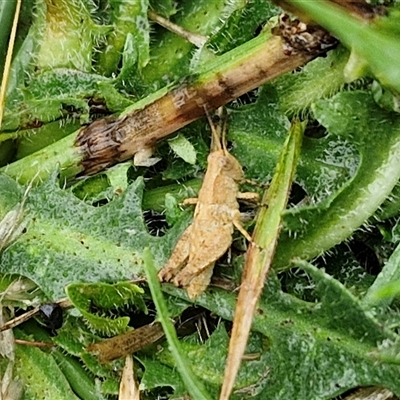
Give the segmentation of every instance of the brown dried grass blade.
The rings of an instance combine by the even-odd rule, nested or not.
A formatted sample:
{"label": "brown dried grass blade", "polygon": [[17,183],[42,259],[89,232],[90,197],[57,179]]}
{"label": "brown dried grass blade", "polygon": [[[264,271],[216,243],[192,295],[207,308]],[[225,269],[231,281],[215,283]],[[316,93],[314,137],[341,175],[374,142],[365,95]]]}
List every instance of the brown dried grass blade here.
{"label": "brown dried grass blade", "polygon": [[9,41],[7,53],[4,67],[2,80],[0,90],[0,131],[1,129],[2,121],[4,113],[5,103],[6,97],[6,93],[10,71],[15,40],[18,23],[20,12],[22,0],[17,0],[13,23]]}
{"label": "brown dried grass blade", "polygon": [[281,216],[286,207],[299,155],[305,124],[300,122],[295,122],[290,129],[289,135],[284,145],[271,185],[264,195],[258,216],[252,242],[248,250],[239,294],[235,312],[223,385],[220,396],[220,400],[227,400],[231,394],[234,384],[246,346],[250,331],[254,313],[268,272],[272,263],[273,257],[281,226]]}

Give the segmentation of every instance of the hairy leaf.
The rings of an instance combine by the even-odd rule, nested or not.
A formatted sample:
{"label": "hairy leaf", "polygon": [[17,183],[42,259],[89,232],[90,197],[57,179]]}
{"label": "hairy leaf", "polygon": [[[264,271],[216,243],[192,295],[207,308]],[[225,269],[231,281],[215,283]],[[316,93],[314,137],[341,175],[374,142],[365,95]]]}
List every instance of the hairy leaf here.
{"label": "hairy leaf", "polygon": [[[268,280],[253,323],[253,330],[266,336],[268,345],[262,352],[263,366],[269,366],[269,373],[264,376],[263,391],[253,398],[264,399],[266,395],[270,399],[290,398],[296,400],[307,398],[329,399],[357,386],[371,385],[384,386],[399,394],[400,388],[398,380],[399,367],[390,363],[382,362],[377,367],[375,354],[380,344],[388,340],[394,340],[397,336],[384,327],[368,313],[364,311],[359,301],[341,284],[330,276],[309,264],[302,262],[299,266],[308,272],[316,283],[316,294],[319,300],[314,302],[306,302],[281,291],[280,285],[276,277],[272,276]],[[235,295],[216,289],[212,289],[197,299],[197,304],[205,307],[225,319],[232,320],[235,301]],[[180,297],[186,297],[182,290],[167,287],[168,292]],[[220,357],[216,356],[215,363]]]}
{"label": "hairy leaf", "polygon": [[143,182],[140,178],[122,195],[103,207],[93,207],[78,199],[70,193],[59,188],[55,177],[30,191],[27,201],[30,221],[25,234],[2,254],[0,265],[1,270],[6,273],[17,273],[30,278],[39,286],[50,299],[55,300],[63,297],[65,285],[75,282],[97,282],[101,281],[112,282],[131,279],[143,275],[141,252],[146,244],[155,249],[154,254],[157,266],[161,268],[181,227],[176,225],[171,232],[163,237],[154,237],[150,235],[144,222],[141,209]]}

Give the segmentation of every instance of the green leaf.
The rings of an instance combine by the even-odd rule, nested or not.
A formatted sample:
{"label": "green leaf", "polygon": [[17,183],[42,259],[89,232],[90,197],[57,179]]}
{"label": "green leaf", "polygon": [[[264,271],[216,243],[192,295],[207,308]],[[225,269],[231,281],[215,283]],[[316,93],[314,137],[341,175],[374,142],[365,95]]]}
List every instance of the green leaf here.
{"label": "green leaf", "polygon": [[23,193],[21,187],[12,179],[5,175],[0,175],[0,220],[19,203],[22,199],[22,195]]}
{"label": "green leaf", "polygon": [[388,307],[396,295],[398,295],[400,291],[400,245],[398,245],[384,266],[372,285],[369,288],[363,299],[363,305],[367,310],[375,307]]}
{"label": "green leaf", "polygon": [[[46,21],[42,35],[42,39],[35,64],[41,69],[49,69],[61,67],[71,68],[82,71],[88,72],[91,70],[94,33],[95,33],[94,25],[89,12],[82,0],[74,0],[70,1],[62,0],[56,0],[51,2],[46,2]],[[63,21],[62,25],[59,21]]]}
{"label": "green leaf", "polygon": [[306,12],[314,20],[331,32],[358,56],[364,59],[372,73],[384,84],[400,92],[400,76],[397,66],[400,62],[400,52],[399,31],[391,27],[398,25],[400,20],[398,12],[392,16],[393,20],[390,24],[385,26],[385,22],[376,25],[372,24],[366,27],[365,23],[354,17],[349,13],[326,1],[318,2],[306,2],[298,0],[291,0],[289,1],[301,10]]}
{"label": "green leaf", "polygon": [[[16,362],[15,367],[15,375],[18,375],[24,384],[24,398],[32,400],[52,400],[56,399],[63,400],[79,400],[72,390],[66,378],[55,361],[52,355],[41,350],[33,346],[21,345],[17,345],[15,351]],[[16,338],[26,340],[30,340],[30,338],[20,330],[16,330],[15,333]]]}
{"label": "green leaf", "polygon": [[317,58],[306,65],[298,72],[294,74],[284,74],[272,83],[278,93],[280,109],[289,115],[295,116],[309,111],[312,104],[320,99],[331,97],[343,87],[345,83],[345,79],[343,71],[349,58],[349,51],[340,45],[337,49],[328,52],[326,56]]}
{"label": "green leaf", "polygon": [[125,1],[115,0],[111,0],[110,5],[111,9],[109,14],[113,28],[107,38],[104,51],[100,54],[98,67],[101,72],[108,76],[115,72],[118,66],[124,46],[129,39],[127,35],[134,39],[135,54],[137,55],[138,66],[140,70],[149,62],[149,33],[150,29],[147,14],[149,4],[148,0],[137,1],[129,0]]}
{"label": "green leaf", "polygon": [[129,329],[128,325],[130,321],[130,317],[116,317],[113,318],[100,315],[109,312],[117,312],[125,307],[134,306],[140,310],[147,313],[147,309],[142,296],[143,290],[136,285],[125,282],[120,282],[113,285],[104,283],[84,284],[71,284],[66,287],[66,292],[72,303],[82,314],[93,329],[99,332],[106,333],[108,337],[124,333]]}
{"label": "green leaf", "polygon": [[186,162],[193,165],[196,163],[196,152],[193,146],[188,139],[186,139],[183,135],[179,135],[167,141],[169,145],[176,155],[180,157]]}
{"label": "green leaf", "polygon": [[400,177],[400,118],[398,114],[387,112],[377,106],[369,94],[360,91],[336,94],[332,99],[318,102],[314,108],[315,117],[330,133],[340,138],[344,147],[342,152],[336,144],[335,149],[339,155],[347,152],[350,147],[352,154],[355,147],[359,153],[358,166],[353,177],[337,191],[315,206],[293,208],[287,212],[284,219],[286,232],[282,232],[275,257],[274,266],[279,269],[288,268],[291,259],[298,257],[309,259],[317,256],[347,238],[373,214],[390,193]]}
{"label": "green leaf", "polygon": [[[28,9],[31,17],[32,16],[33,21],[28,33],[20,47],[15,53],[11,67],[9,80],[7,90],[7,98],[6,104],[7,108],[20,101],[21,97],[20,89],[25,86],[26,76],[32,74],[35,70],[34,62],[36,54],[39,50],[41,44],[39,44],[43,37],[43,30],[45,29],[46,17],[45,19],[46,10],[45,1],[40,0],[35,2],[34,7],[35,12],[32,14],[32,8]],[[32,7],[32,3],[28,5]]]}
{"label": "green leaf", "polygon": [[[290,125],[288,118],[281,112],[277,90],[267,84],[261,90],[257,99],[256,103],[249,105],[238,110],[232,109],[230,113],[228,140],[232,141],[233,148],[232,152],[246,168],[246,176],[266,184],[271,178]],[[317,139],[304,137],[301,155],[296,175],[295,180],[306,192],[311,199],[316,202],[320,201],[342,187],[354,173],[358,163],[356,148],[346,139],[332,132],[329,136]]]}
{"label": "green leaf", "polygon": [[97,90],[97,86],[99,82],[109,82],[109,79],[97,74],[88,73],[74,69],[62,68],[55,68],[50,70],[44,71],[32,77],[29,82],[29,93],[26,93],[27,97],[29,95],[39,99],[45,96],[48,98],[65,98],[77,96],[82,97],[86,97],[93,96]]}
{"label": "green leaf", "polygon": [[157,360],[147,357],[139,357],[140,362],[144,367],[146,369],[140,382],[140,389],[147,391],[152,389],[166,387],[170,387],[174,389],[174,397],[184,396],[187,392],[181,378],[179,374],[175,369],[162,364]]}
{"label": "green leaf", "polygon": [[183,228],[179,223],[164,237],[154,237],[149,234],[143,219],[141,207],[142,200],[143,180],[139,179],[122,195],[103,207],[93,207],[78,199],[70,193],[59,188],[54,176],[53,178],[30,192],[27,201],[27,206],[30,210],[30,223],[26,232],[10,247],[5,250],[0,261],[0,267],[3,272],[21,274],[36,282],[48,297],[53,300],[64,297],[64,286],[74,282],[97,282],[104,281],[111,282],[127,280],[143,275],[141,252],[144,246],[148,245],[155,249],[154,255],[160,268],[164,263],[176,239],[177,233]]}
{"label": "green leaf", "polygon": [[237,2],[237,5],[234,10],[225,21],[223,26],[214,34],[212,36],[206,45],[208,47],[218,54],[222,54],[240,45],[253,38],[258,28],[266,21],[274,15],[276,15],[278,10],[270,1],[262,0],[250,0],[248,1]]}
{"label": "green leaf", "polygon": [[[383,361],[377,366],[375,353],[381,343],[394,340],[398,336],[391,332],[364,310],[361,303],[344,286],[327,274],[309,264],[303,262],[296,264],[311,275],[316,284],[316,302],[306,302],[286,293],[282,292],[278,279],[273,275],[268,278],[263,297],[260,301],[253,323],[253,330],[266,336],[268,345],[261,353],[264,367],[269,366],[269,373],[265,376],[264,389],[255,399],[277,399],[288,398],[296,400],[302,400],[306,398],[330,399],[354,387],[372,385],[387,387],[396,393],[400,393],[398,377],[400,367]],[[206,293],[196,299],[196,303],[224,319],[233,320],[235,295],[218,289],[209,289]],[[169,293],[181,298],[186,298],[184,291],[169,286],[164,288]]]}
{"label": "green leaf", "polygon": [[[9,131],[34,126],[59,119],[70,114],[72,108],[76,114],[80,112],[84,115],[89,113],[89,108],[86,99],[99,94],[100,90],[98,84],[108,82],[108,79],[98,75],[65,68],[55,68],[55,69],[44,71],[31,77],[28,88],[19,88],[20,97],[17,102],[10,104],[6,110],[2,127],[2,131]],[[53,141],[59,138],[55,135]]]}
{"label": "green leaf", "polygon": [[[81,400],[85,400],[104,399],[104,397],[100,392],[99,385],[93,380],[93,376],[87,370],[84,365],[75,358],[62,353],[59,348],[53,348],[50,353],[58,367],[57,371],[61,371],[67,380],[74,393],[78,395]],[[35,321],[31,320],[24,325],[24,333],[28,333],[30,335],[30,339],[43,342],[56,342],[57,337],[53,338]],[[76,324],[74,333],[77,333]]]}
{"label": "green leaf", "polygon": [[87,347],[94,342],[102,340],[102,338],[94,334],[86,325],[82,317],[79,318],[68,315],[60,330],[58,330],[57,335],[54,337],[53,342],[70,355],[79,358],[87,370],[88,369],[93,375],[115,383],[119,380],[116,372],[118,369],[122,369],[123,363],[119,360],[105,364],[100,364],[96,357],[86,351]]}
{"label": "green leaf", "polygon": [[74,392],[83,400],[105,400],[106,398],[102,393],[101,395],[99,388],[95,386],[95,383],[91,376],[84,370],[82,365],[75,359],[66,355],[61,354],[59,351],[54,351],[52,355],[60,369],[66,377]]}
{"label": "green leaf", "polygon": [[[18,139],[18,147],[17,152],[15,155],[15,159],[21,159],[42,149],[54,143],[80,128],[80,124],[76,121],[65,122],[55,121],[46,124],[41,127],[33,129],[29,129],[15,132],[10,135],[14,139]],[[0,134],[0,142],[2,137],[9,134]]]}

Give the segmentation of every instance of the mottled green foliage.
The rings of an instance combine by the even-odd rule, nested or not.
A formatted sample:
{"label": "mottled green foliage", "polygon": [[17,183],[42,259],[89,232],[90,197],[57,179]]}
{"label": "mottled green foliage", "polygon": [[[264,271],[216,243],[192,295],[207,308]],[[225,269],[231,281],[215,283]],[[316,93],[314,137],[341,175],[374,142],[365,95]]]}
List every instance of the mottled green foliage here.
{"label": "mottled green foliage", "polygon": [[[335,135],[342,141],[343,151],[331,159],[333,164],[354,147],[359,153],[359,164],[353,177],[340,189],[315,206],[295,208],[285,214],[285,224],[287,232],[281,235],[274,264],[278,268],[288,267],[290,259],[294,257],[311,258],[346,239],[376,211],[393,189],[400,176],[399,162],[400,120],[398,114],[387,112],[377,107],[369,93],[359,91],[337,94],[332,99],[318,102],[314,107],[314,113],[319,122],[325,127],[331,135]],[[333,148],[334,153],[339,149],[338,145]]]}
{"label": "mottled green foliage", "polygon": [[[281,148],[284,142],[289,125],[289,120],[281,111],[279,106],[280,100],[279,93],[267,84],[260,92],[255,104],[249,105],[238,110],[232,109],[230,114],[228,140],[232,141],[233,147],[232,152],[246,168],[247,177],[258,180],[264,183],[271,179]],[[357,167],[357,152],[352,143],[347,144],[340,136],[331,134],[331,135],[317,139],[305,137],[303,142],[301,158],[297,169],[296,180],[305,190],[308,196],[315,201],[321,200],[339,189],[354,173]]]}
{"label": "mottled green foliage", "polygon": [[116,0],[112,0],[109,4],[110,23],[112,24],[112,34],[108,35],[104,48],[99,57],[98,69],[104,74],[108,76],[117,70],[126,39],[128,34],[132,35],[135,39],[135,48],[137,56],[138,69],[145,67],[149,60],[149,23],[147,17],[147,13],[149,4],[147,0],[136,1],[130,0],[124,1]]}
{"label": "mottled green foliage", "polygon": [[104,365],[100,364],[94,355],[86,351],[87,347],[94,342],[102,340],[102,337],[94,333],[92,329],[87,326],[84,318],[68,315],[61,329],[57,332],[57,336],[53,340],[58,346],[69,354],[75,357],[79,357],[89,371],[96,376],[103,378],[115,379],[115,373],[113,372],[113,368],[118,368],[121,363],[119,362],[115,362]]}
{"label": "mottled green foliage", "polygon": [[[372,385],[385,386],[399,394],[400,388],[396,377],[400,368],[390,362],[380,362],[378,367],[375,353],[383,343],[387,343],[395,339],[396,335],[385,327],[368,312],[364,311],[359,300],[352,295],[344,286],[327,274],[306,263],[299,263],[298,266],[309,273],[316,285],[314,293],[315,301],[307,302],[283,292],[276,277],[270,276],[253,322],[253,330],[265,336],[264,340],[259,343],[256,352],[260,352],[264,367],[270,367],[257,383],[250,369],[248,380],[262,387],[261,392],[252,398],[262,399],[266,397],[273,399],[289,398],[299,400],[307,398],[329,399],[356,386]],[[212,311],[224,319],[231,320],[233,316],[235,295],[217,289],[213,289],[196,300],[198,304]],[[168,288],[169,293],[184,297],[183,293],[177,289]],[[240,373],[245,374],[246,364],[243,364]]]}
{"label": "mottled green foliage", "polygon": [[109,336],[112,336],[123,333],[128,330],[128,326],[130,319],[129,317],[111,318],[104,315],[111,312],[115,313],[124,308],[134,307],[143,312],[148,312],[142,296],[144,291],[137,286],[126,282],[121,282],[113,285],[104,283],[86,284],[72,284],[67,286],[66,292],[73,305],[81,312],[91,327],[94,331],[105,333]]}
{"label": "mottled green foliage", "polygon": [[279,94],[280,102],[280,109],[290,116],[300,114],[307,114],[309,108],[317,98],[329,97],[333,95],[345,85],[345,77],[343,71],[349,57],[349,52],[343,47],[339,46],[338,48],[330,52],[324,57],[317,58],[305,66],[299,72],[292,74],[286,74],[275,80],[273,84]]}
{"label": "mottled green foliage", "polygon": [[177,156],[182,158],[186,162],[192,165],[196,163],[196,152],[193,146],[184,136],[179,135],[169,140],[168,143],[171,148]]}
{"label": "mottled green foliage", "polygon": [[22,199],[23,192],[21,187],[13,180],[7,176],[3,175],[0,175],[0,218],[4,218],[5,214],[15,207]]}
{"label": "mottled green foliage", "polygon": [[[190,356],[190,360],[197,360],[198,362],[191,362],[191,366],[193,373],[207,385],[214,398],[218,393],[218,389],[222,383],[229,341],[229,337],[222,323],[217,328],[204,343],[199,342],[197,335],[185,338],[181,343],[182,350]],[[245,360],[236,381],[235,389],[243,395],[252,396],[260,394],[266,386],[266,378],[270,372],[270,368],[267,359],[268,340],[260,334],[255,333],[251,335],[246,351],[246,354],[254,356],[255,360]],[[171,374],[176,362],[166,347],[158,356],[159,361],[170,368],[169,374]]]}
{"label": "mottled green foliage", "polygon": [[382,22],[372,23],[366,30],[364,22],[350,15],[347,11],[336,7],[328,2],[314,3],[305,2],[297,0],[291,0],[299,9],[308,13],[315,21],[319,23],[331,32],[337,37],[352,51],[354,58],[351,66],[349,65],[346,72],[351,76],[357,76],[367,75],[372,73],[382,84],[400,92],[400,76],[397,67],[400,61],[400,44],[398,40],[399,30],[400,13],[398,9],[394,9]]}
{"label": "mottled green foliage", "polygon": [[248,40],[257,35],[269,18],[277,14],[278,9],[270,1],[262,0],[252,0],[248,1],[242,1],[225,22],[222,28],[214,35],[210,39],[206,45],[217,54],[222,54],[244,43]]}
{"label": "mottled green foliage", "polygon": [[67,191],[60,189],[54,178],[40,186],[31,190],[26,203],[30,211],[26,218],[30,220],[28,230],[16,243],[2,254],[0,265],[3,272],[20,274],[28,277],[38,284],[48,297],[53,300],[64,296],[64,289],[67,284],[74,282],[88,282],[128,280],[143,275],[141,253],[145,244],[158,250],[154,252],[159,268],[163,264],[176,238],[176,234],[171,233],[161,238],[151,236],[148,232],[142,216],[141,205],[143,182],[140,178],[127,192],[104,207],[94,207],[83,202]]}
{"label": "mottled green foliage", "polygon": [[[24,399],[41,399],[48,400],[57,398],[61,400],[65,399],[76,400],[80,399],[73,392],[66,378],[61,371],[52,355],[44,352],[38,348],[31,346],[20,346],[16,347],[15,355],[17,361],[15,367],[15,375],[20,377],[24,386]],[[27,335],[20,331],[16,331],[16,337],[20,339],[31,340]]]}
{"label": "mottled green foliage", "polygon": [[[70,178],[78,172],[73,135],[64,138],[82,123],[109,113],[138,109],[166,93],[172,86],[206,72],[210,77],[229,51],[244,43],[234,54],[237,59],[252,48],[246,44],[278,12],[270,1],[132,1],[100,3],[97,10],[89,0],[25,1],[14,56],[0,141],[0,163],[21,159],[5,171],[25,184],[33,178],[38,163],[44,172],[34,178],[42,184],[30,189],[21,213],[26,230],[0,254],[2,305],[25,307],[38,299],[55,300],[65,296],[65,287],[74,305],[65,315],[65,323],[53,338],[33,320],[14,331],[18,338],[54,342],[57,348],[48,351],[17,345],[14,373],[26,386],[24,399],[98,399],[117,394],[123,359],[103,365],[85,348],[111,334],[127,331],[133,313],[142,317],[151,297],[144,284],[144,293],[125,281],[144,276],[142,253],[146,247],[152,251],[157,269],[161,268],[192,214],[192,207],[185,210],[179,205],[185,197],[196,197],[206,165],[210,133],[205,118],[180,131],[182,144],[172,151],[166,142],[158,147],[157,154],[163,161],[148,169],[134,167],[126,163],[68,188],[58,181],[54,165],[62,165],[61,176]],[[256,314],[247,350],[255,359],[243,361],[234,392],[233,399],[330,399],[357,386],[385,386],[399,395],[398,270],[399,212],[399,186],[390,194],[400,176],[398,93],[398,11],[394,11],[360,34],[360,24],[330,12],[327,24],[352,52],[353,71],[347,65],[349,53],[342,47],[236,102],[228,110],[228,144],[245,169],[246,177],[264,184],[270,180],[293,116],[307,116],[312,123],[305,136],[293,191],[302,189],[305,193],[284,214],[284,224],[274,264]],[[200,381],[212,398],[217,398],[223,376],[229,336],[227,330],[234,313],[237,292],[211,288],[195,302],[220,318],[217,328],[210,325],[210,336],[194,334],[180,339],[172,352],[165,340],[136,354],[135,371],[145,398],[179,398],[189,393],[190,379]],[[197,49],[186,40],[147,20],[146,12],[150,8],[188,30],[209,38],[203,48]],[[4,175],[0,175],[0,218],[20,205],[26,188]],[[354,232],[367,242],[371,233],[355,231],[367,223],[375,236],[367,244],[379,261],[389,259],[368,271],[352,245],[345,242]],[[168,310],[163,317],[177,318],[190,304],[184,292],[169,285],[162,285]],[[216,274],[240,280],[243,245],[234,237],[231,268],[217,264]],[[12,10],[12,1],[0,5],[0,66],[4,60],[5,42],[10,23],[4,19]],[[168,225],[156,226],[162,237],[149,235],[142,210],[165,215]],[[193,373],[181,378],[173,353],[179,349]],[[365,79],[346,86],[346,80],[359,76],[353,72],[367,72],[382,81],[378,83]],[[30,279],[26,292],[9,290],[19,275]],[[324,259],[316,261],[326,272],[295,258],[309,259],[325,252]],[[324,2],[299,2],[321,15]],[[367,70],[358,69],[360,59],[369,63]],[[293,267],[295,271],[276,276],[277,271]],[[66,24],[52,24],[60,15]],[[0,361],[3,372],[7,360]],[[381,221],[371,218],[376,212]]]}

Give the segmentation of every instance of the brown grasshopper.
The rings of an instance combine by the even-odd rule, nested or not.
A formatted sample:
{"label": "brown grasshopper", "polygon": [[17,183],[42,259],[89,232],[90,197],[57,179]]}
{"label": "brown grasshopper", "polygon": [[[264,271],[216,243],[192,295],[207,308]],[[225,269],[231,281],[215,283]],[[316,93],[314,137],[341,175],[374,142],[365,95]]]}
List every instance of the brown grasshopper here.
{"label": "brown grasshopper", "polygon": [[251,198],[253,194],[239,192],[238,183],[245,180],[242,168],[238,161],[226,150],[224,137],[221,144],[221,127],[218,131],[209,118],[212,134],[212,140],[211,151],[207,159],[208,165],[200,191],[197,199],[187,199],[183,204],[196,204],[193,221],[180,237],[170,258],[159,273],[160,281],[172,281],[176,286],[185,287],[190,298],[195,298],[205,290],[210,282],[215,262],[228,250],[232,243],[232,237],[235,227],[244,235],[247,240],[251,241],[251,237],[241,225],[238,198]]}

